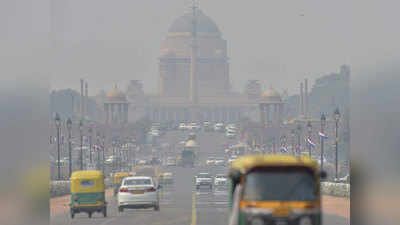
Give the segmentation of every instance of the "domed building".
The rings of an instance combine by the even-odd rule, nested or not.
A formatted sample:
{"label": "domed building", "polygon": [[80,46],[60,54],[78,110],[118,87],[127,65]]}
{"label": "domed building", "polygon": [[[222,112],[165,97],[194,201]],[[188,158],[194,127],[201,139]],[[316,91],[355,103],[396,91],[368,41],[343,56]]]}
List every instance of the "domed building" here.
{"label": "domed building", "polygon": [[127,100],[126,95],[115,86],[114,89],[109,92],[104,102],[105,119],[107,124],[111,123],[112,124],[123,124],[128,122],[128,109],[129,104]]}
{"label": "domed building", "polygon": [[[161,55],[159,59],[159,69],[160,73],[159,88],[160,95],[164,97],[190,97],[192,61],[196,63],[194,71],[196,77],[195,82],[198,97],[225,95],[229,90],[230,85],[229,72],[229,67],[227,53],[227,44],[226,40],[222,39],[220,30],[212,19],[203,13],[200,9],[196,9],[195,12],[185,12],[185,14],[174,21],[170,27],[166,39],[161,42]],[[195,42],[192,41],[195,37]]]}
{"label": "domed building", "polygon": [[227,54],[227,41],[223,39],[220,30],[214,21],[199,9],[195,8],[174,20],[168,30],[167,36],[161,43],[161,49],[159,61],[159,94],[155,96],[148,96],[147,100],[146,113],[150,120],[159,122],[163,121],[180,122],[200,122],[204,121],[217,122],[236,122],[245,117],[258,119],[258,104],[259,96],[248,98],[246,94],[237,93],[230,89],[230,83],[229,66]]}

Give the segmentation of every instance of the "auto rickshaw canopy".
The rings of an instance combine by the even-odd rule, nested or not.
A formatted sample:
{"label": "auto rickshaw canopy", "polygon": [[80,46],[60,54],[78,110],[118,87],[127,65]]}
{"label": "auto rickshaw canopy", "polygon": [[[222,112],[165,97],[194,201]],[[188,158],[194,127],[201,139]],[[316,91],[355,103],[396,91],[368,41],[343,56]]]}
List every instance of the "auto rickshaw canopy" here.
{"label": "auto rickshaw canopy", "polygon": [[73,172],[70,179],[71,181],[71,193],[81,193],[100,192],[104,192],[105,188],[104,181],[104,175],[101,171],[93,170],[88,170],[84,171],[77,171]]}
{"label": "auto rickshaw canopy", "polygon": [[280,155],[276,154],[272,154],[268,155],[250,155],[237,158],[232,164],[231,169],[238,171],[243,174],[247,173],[251,169],[256,167],[267,166],[301,166],[308,167],[314,170],[318,170],[318,164],[311,158],[307,156]]}

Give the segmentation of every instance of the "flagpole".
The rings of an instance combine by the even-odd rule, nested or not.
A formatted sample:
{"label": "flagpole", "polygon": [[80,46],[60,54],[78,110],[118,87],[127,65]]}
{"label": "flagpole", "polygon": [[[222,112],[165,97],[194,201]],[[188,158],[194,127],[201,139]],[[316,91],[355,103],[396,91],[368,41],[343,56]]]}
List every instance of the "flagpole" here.
{"label": "flagpole", "polygon": [[[323,138],[320,134],[321,150],[320,156],[321,164],[321,172],[323,169],[323,165],[324,161],[323,163],[324,149],[324,136]],[[325,134],[324,133],[324,128],[326,121],[326,119],[325,114],[322,114],[321,117],[321,133]]]}
{"label": "flagpole", "polygon": [[[312,126],[310,121],[308,121],[307,125],[308,133],[308,137],[311,142],[312,129]],[[311,144],[308,144],[309,150],[309,156],[311,159],[312,154],[311,156]]]}

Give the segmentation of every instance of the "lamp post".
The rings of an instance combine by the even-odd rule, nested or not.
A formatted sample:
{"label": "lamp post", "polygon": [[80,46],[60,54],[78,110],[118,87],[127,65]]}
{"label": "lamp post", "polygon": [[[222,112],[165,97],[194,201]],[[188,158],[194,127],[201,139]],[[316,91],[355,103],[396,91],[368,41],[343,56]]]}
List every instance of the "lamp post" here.
{"label": "lamp post", "polygon": [[302,128],[301,124],[298,124],[297,127],[298,143],[298,148],[300,152],[301,149],[301,136]]}
{"label": "lamp post", "polygon": [[293,129],[291,130],[292,144],[292,154],[295,155],[295,149],[294,151],[295,146],[294,148],[295,142],[295,130]]}
{"label": "lamp post", "polygon": [[83,137],[82,133],[83,129],[83,123],[81,119],[79,123],[80,139],[80,170],[83,170]]}
{"label": "lamp post", "polygon": [[71,138],[71,134],[72,122],[70,118],[69,117],[66,123],[68,131],[68,140],[69,156],[69,177],[71,177],[72,171],[72,149]]}
{"label": "lamp post", "polygon": [[92,167],[92,136],[93,130],[91,126],[90,126],[88,130],[89,136],[89,160]]}
{"label": "lamp post", "polygon": [[335,159],[335,178],[336,182],[338,178],[338,124],[340,119],[340,115],[339,108],[336,108],[335,112],[334,110],[335,126]]}
{"label": "lamp post", "polygon": [[[323,163],[324,149],[324,138],[322,137],[320,137],[321,147],[320,159],[321,161],[321,172],[323,169],[323,165],[324,161]],[[324,133],[324,129],[326,124],[326,118],[325,114],[322,114],[321,117],[321,132]]]}
{"label": "lamp post", "polygon": [[58,176],[58,180],[62,179],[61,178],[60,161],[60,131],[61,121],[60,117],[58,113],[56,113],[55,118],[55,123],[57,131],[57,164]]}
{"label": "lamp post", "polygon": [[[312,125],[310,121],[308,121],[307,125],[308,135],[308,139],[311,140],[312,130]],[[311,156],[311,144],[308,144],[309,156],[310,158]]]}
{"label": "lamp post", "polygon": [[102,169],[104,175],[105,169],[105,147],[106,149],[105,144],[105,135],[103,135],[102,138],[103,145],[102,156]]}

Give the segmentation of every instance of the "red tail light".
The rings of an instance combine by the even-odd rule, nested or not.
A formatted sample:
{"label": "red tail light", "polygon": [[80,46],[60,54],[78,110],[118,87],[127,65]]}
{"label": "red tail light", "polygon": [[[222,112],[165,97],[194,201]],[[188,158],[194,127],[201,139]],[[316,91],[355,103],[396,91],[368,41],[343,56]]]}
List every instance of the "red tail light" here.
{"label": "red tail light", "polygon": [[128,192],[130,191],[126,188],[122,188],[121,187],[120,192]]}
{"label": "red tail light", "polygon": [[152,187],[153,188],[147,189],[146,188],[145,192],[155,192],[156,190],[156,189]]}

